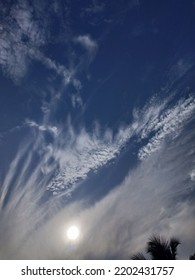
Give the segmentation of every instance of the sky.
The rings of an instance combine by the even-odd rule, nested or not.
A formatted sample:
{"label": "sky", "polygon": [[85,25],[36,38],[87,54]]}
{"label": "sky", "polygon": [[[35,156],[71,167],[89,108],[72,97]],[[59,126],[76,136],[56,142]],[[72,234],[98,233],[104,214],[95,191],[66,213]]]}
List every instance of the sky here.
{"label": "sky", "polygon": [[[147,241],[154,234],[158,234],[166,238],[177,237],[181,243],[178,248],[178,259],[188,259],[195,251],[195,80],[195,0],[166,0],[162,1],[148,0],[77,0],[73,1],[67,0],[9,0],[0,2],[0,225],[0,259],[126,259],[138,252],[144,252]],[[80,234],[76,240],[68,240],[67,231],[72,225],[77,227]]]}

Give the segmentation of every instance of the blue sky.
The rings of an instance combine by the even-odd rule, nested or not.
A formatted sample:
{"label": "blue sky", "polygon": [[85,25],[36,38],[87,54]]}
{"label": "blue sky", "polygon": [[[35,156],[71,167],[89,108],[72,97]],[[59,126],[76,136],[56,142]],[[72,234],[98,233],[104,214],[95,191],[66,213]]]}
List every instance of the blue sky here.
{"label": "blue sky", "polygon": [[[0,249],[1,259],[126,259],[131,255],[143,250],[150,235],[156,233],[168,237],[175,236],[179,238],[182,244],[179,249],[179,258],[188,258],[195,250],[194,232],[195,228],[194,188],[195,184],[195,155],[194,138],[195,88],[194,77],[195,39],[194,35],[195,21],[195,1],[153,1],[134,0],[124,1],[93,0],[87,1],[69,1],[20,0],[0,2],[0,155]],[[70,244],[66,237],[66,230],[72,224],[76,224],[80,230],[80,237],[70,250]]]}

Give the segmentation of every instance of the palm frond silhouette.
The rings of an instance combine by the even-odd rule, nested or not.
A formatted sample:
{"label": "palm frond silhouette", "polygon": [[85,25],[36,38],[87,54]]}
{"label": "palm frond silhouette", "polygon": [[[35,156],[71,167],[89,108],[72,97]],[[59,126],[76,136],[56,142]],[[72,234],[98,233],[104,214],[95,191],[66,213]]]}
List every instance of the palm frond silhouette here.
{"label": "palm frond silhouette", "polygon": [[195,253],[189,257],[189,260],[195,260]]}
{"label": "palm frond silhouette", "polygon": [[[167,240],[163,238],[158,235],[153,235],[149,240],[147,243],[146,251],[150,256],[152,260],[176,260],[177,252],[177,248],[180,243],[179,239],[173,238],[169,239],[171,240]],[[135,254],[130,258],[133,260],[146,260],[145,256],[141,253],[137,253],[139,254]]]}
{"label": "palm frond silhouette", "polygon": [[146,259],[143,253],[136,253],[138,254],[134,254],[131,258],[133,260],[146,260]]}
{"label": "palm frond silhouette", "polygon": [[175,238],[171,238],[170,240],[166,240],[162,238],[159,236],[152,236],[148,242],[147,245],[147,253],[149,253],[150,254],[152,259],[155,260],[174,260],[176,259],[177,251],[177,246],[181,243]]}

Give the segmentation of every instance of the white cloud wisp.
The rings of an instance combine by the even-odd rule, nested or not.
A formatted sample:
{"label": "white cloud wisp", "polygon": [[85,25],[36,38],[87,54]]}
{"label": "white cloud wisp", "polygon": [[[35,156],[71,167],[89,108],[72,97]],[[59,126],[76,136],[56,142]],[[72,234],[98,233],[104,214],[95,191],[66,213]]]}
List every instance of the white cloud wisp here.
{"label": "white cloud wisp", "polygon": [[190,120],[193,116],[195,111],[195,101],[193,97],[179,100],[172,108],[168,103],[168,101],[162,102],[160,105],[155,101],[145,106],[144,110],[137,111],[134,115],[134,120],[129,126],[121,127],[116,135],[113,135],[112,131],[110,130],[105,131],[105,134],[101,135],[98,128],[91,133],[87,133],[85,129],[82,129],[79,134],[75,132],[70,123],[68,126],[68,130],[66,130],[66,136],[63,136],[63,142],[57,142],[53,147],[49,146],[53,151],[52,153],[55,159],[59,164],[59,172],[51,182],[47,188],[51,190],[56,194],[64,190],[64,193],[70,194],[71,190],[74,190],[77,183],[87,178],[90,171],[96,171],[118,156],[123,148],[129,143],[131,144],[131,139],[137,139],[139,142],[148,140],[146,144],[142,145],[138,152],[138,158],[141,160],[145,159],[160,148],[167,137],[176,137],[182,129],[186,122]]}
{"label": "white cloud wisp", "polygon": [[[134,115],[134,120],[130,126],[121,127],[115,136],[108,128],[103,135],[97,127],[91,134],[84,129],[77,133],[69,122],[64,131],[57,128],[59,132],[58,137],[54,137],[53,142],[48,144],[41,135],[46,131],[51,131],[51,127],[45,124],[39,125],[35,122],[29,121],[28,126],[36,129],[33,137],[27,139],[12,162],[4,178],[1,182],[0,209],[1,226],[0,231],[1,258],[57,258],[127,258],[129,254],[141,250],[150,234],[159,232],[168,236],[177,234],[186,247],[181,257],[186,258],[194,242],[192,234],[194,232],[193,223],[195,210],[189,198],[194,192],[194,184],[192,166],[194,159],[194,131],[189,129],[187,124],[193,120],[194,112],[194,100],[192,96],[184,100],[182,99],[172,107],[166,102],[158,106],[158,102],[150,103],[141,111],[137,110]],[[71,195],[76,189],[89,175],[91,171],[99,170],[118,156],[123,147],[131,143],[132,139],[142,141],[142,137],[157,148],[150,150],[144,158],[129,174],[121,184],[93,206],[88,206],[79,201],[65,205],[60,200],[61,195]],[[82,229],[82,240],[74,250],[70,252],[67,241],[62,236],[63,227],[75,220],[80,224]],[[159,134],[159,129],[163,136],[155,142],[151,142],[152,137]],[[58,196],[52,196],[46,191],[47,187]],[[65,208],[59,212],[60,207]],[[143,147],[138,152],[142,151]]]}
{"label": "white cloud wisp", "polygon": [[[31,199],[37,197],[35,192],[32,196],[25,196],[27,204],[21,204],[22,200],[17,204],[13,205],[13,209],[17,209],[15,216],[10,215],[10,224],[15,219],[18,227],[11,226],[13,234],[11,238],[10,248],[3,247],[3,257],[13,258],[48,259],[126,259],[135,253],[143,249],[149,237],[154,233],[159,233],[167,237],[174,236],[178,237],[182,243],[179,252],[179,258],[187,258],[192,252],[194,245],[194,217],[195,209],[190,197],[194,192],[194,182],[190,180],[189,175],[190,164],[194,159],[194,152],[189,154],[188,151],[194,149],[194,131],[188,131],[188,134],[183,134],[177,137],[174,142],[164,143],[161,149],[142,162],[133,170],[131,170],[123,182],[114,190],[94,205],[88,206],[82,201],[77,201],[66,206],[56,215],[36,231],[31,233],[31,237],[25,240],[17,239],[21,232],[21,226],[28,222],[28,214],[32,216],[29,223],[35,222],[39,213],[45,214],[51,205],[40,205],[37,209],[32,208],[34,204],[30,203]],[[69,241],[65,239],[65,229],[72,223],[79,224],[81,231],[81,239],[75,246],[70,249]],[[24,216],[20,216],[23,209],[18,205],[25,206],[28,210]],[[15,200],[19,194],[15,193]],[[5,229],[2,225],[1,230]],[[22,220],[18,220],[19,216]]]}

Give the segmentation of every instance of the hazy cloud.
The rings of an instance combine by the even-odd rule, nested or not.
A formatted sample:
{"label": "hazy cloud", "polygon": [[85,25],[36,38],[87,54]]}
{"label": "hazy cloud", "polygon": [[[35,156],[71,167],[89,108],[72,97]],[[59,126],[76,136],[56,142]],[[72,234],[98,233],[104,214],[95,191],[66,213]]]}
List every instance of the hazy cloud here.
{"label": "hazy cloud", "polygon": [[140,159],[143,159],[158,149],[159,149],[161,143],[165,138],[168,135],[172,133],[177,134],[179,129],[182,128],[183,123],[187,120],[192,116],[193,116],[195,109],[195,102],[194,98],[190,97],[188,99],[184,100],[179,100],[179,102],[172,108],[168,108],[163,112],[158,112],[161,114],[156,114],[154,120],[153,118],[152,126],[150,126],[150,129],[145,128],[143,134],[142,132],[142,137],[144,138],[150,133],[155,132],[155,134],[150,140],[148,144],[141,148],[138,155]]}
{"label": "hazy cloud", "polygon": [[45,132],[43,131],[49,132],[55,136],[59,135],[58,134],[58,128],[56,126],[44,125],[40,125],[35,122],[36,121],[30,120],[26,120],[25,123],[25,125],[31,127],[36,128],[40,131],[41,131]]}
{"label": "hazy cloud", "polygon": [[[45,67],[41,78],[35,81],[33,75],[29,88],[27,83],[21,88],[30,94],[24,100],[23,109],[18,114],[19,119],[24,114],[28,114],[25,104],[39,106],[41,101],[41,112],[32,107],[30,118],[10,129],[0,134],[2,141],[8,140],[0,174],[0,259],[127,259],[130,255],[143,250],[149,236],[154,233],[178,237],[182,243],[182,249],[179,253],[179,258],[186,258],[193,253],[195,225],[194,221],[195,207],[192,201],[195,194],[194,138],[195,132],[193,128],[195,108],[195,98],[193,93],[184,98],[179,97],[184,93],[182,83],[193,68],[192,57],[187,58],[177,57],[165,74],[169,81],[162,91],[169,97],[162,99],[157,96],[150,99],[143,108],[134,108],[131,122],[121,125],[116,128],[101,125],[98,121],[90,126],[84,125],[85,117],[79,120],[77,114],[71,119],[76,110],[85,108],[84,101],[88,95],[85,90],[96,94],[97,90],[92,85],[94,78],[87,85],[83,75],[90,77],[89,68],[97,53],[100,40],[86,32],[80,33],[74,31],[79,27],[71,22],[73,11],[70,1],[52,1],[51,5],[45,1],[15,0],[17,1],[0,2],[2,17],[0,25],[0,66],[4,74],[16,82],[20,81],[28,71],[29,64],[33,61]],[[106,21],[117,25],[123,23],[129,10],[140,5],[139,0],[132,0],[126,6],[117,4],[107,19],[107,14],[102,13],[107,7],[108,1],[93,0],[88,6],[82,6],[79,15],[98,30]],[[108,169],[111,175],[116,171],[116,158],[118,165],[126,164],[126,176],[118,185],[110,175],[98,185],[98,180],[92,185],[90,178],[97,178],[95,174],[112,163],[114,168]],[[81,231],[81,238],[73,244],[66,239],[66,231],[70,224],[77,224]],[[125,155],[135,166],[128,169],[122,153],[126,148],[129,153]],[[3,118],[10,126],[12,122],[3,111]],[[109,191],[109,186],[111,191],[102,198],[101,190]],[[106,40],[110,38],[105,28],[105,34],[101,39]],[[63,47],[62,53],[58,57],[57,47]],[[140,36],[140,26],[138,23],[135,33]],[[19,134],[23,132],[17,137],[7,137],[11,133]],[[62,98],[66,93],[72,103]],[[80,193],[87,193],[80,201]],[[41,118],[39,114],[43,115],[41,121],[34,121]],[[9,94],[6,101],[9,107]],[[9,159],[16,151],[12,161]],[[88,188],[92,188],[92,192],[87,192]],[[31,96],[36,89],[36,96]],[[41,83],[44,78],[47,84]],[[93,200],[89,195],[93,192]],[[118,176],[124,170],[120,169]],[[132,159],[130,152],[134,153]],[[16,103],[11,103],[11,108]],[[174,95],[174,89],[178,96]],[[97,198],[96,193],[101,194]],[[80,188],[84,189],[76,192]]]}
{"label": "hazy cloud", "polygon": [[[56,5],[54,5],[53,9],[48,9],[41,3],[37,5],[36,1],[31,4],[27,1],[21,1],[19,0],[12,4],[9,10],[5,9],[7,4],[2,5],[2,9],[3,13],[2,20],[0,27],[0,64],[5,74],[15,81],[18,82],[26,73],[28,69],[28,64],[34,59],[38,60],[49,69],[53,70],[64,79],[65,83],[69,83],[73,75],[73,71],[69,71],[65,66],[46,56],[40,51],[40,47],[49,43],[50,37],[50,17],[53,12],[55,13]],[[62,15],[58,12],[58,16]]]}
{"label": "hazy cloud", "polygon": [[35,48],[39,47],[45,43],[45,38],[44,33],[40,25],[39,21],[34,20],[33,15],[33,8],[29,5],[27,1],[18,1],[12,5],[9,11],[2,9],[3,15],[1,24],[0,49],[0,63],[4,72],[9,76],[15,81],[20,80],[25,74],[27,70],[29,49]]}
{"label": "hazy cloud", "polygon": [[157,102],[154,100],[148,103],[143,110],[138,110],[134,111],[134,121],[129,125],[119,128],[118,132],[114,135],[112,131],[107,128],[103,134],[101,134],[98,125],[94,131],[88,132],[83,128],[80,132],[76,132],[70,122],[68,125],[66,131],[66,136],[63,137],[63,143],[56,142],[52,148],[55,159],[59,164],[59,170],[57,175],[52,180],[48,187],[48,189],[52,190],[55,194],[59,193],[63,190],[68,194],[74,190],[75,190],[76,184],[87,178],[90,171],[94,172],[107,164],[118,156],[123,148],[130,142],[133,137],[140,142],[147,140],[147,143],[138,150],[138,158],[142,160],[148,157],[157,150],[161,148],[166,137],[176,137],[187,121],[192,117],[195,110],[195,102],[194,98],[190,97],[188,98],[179,100],[177,104],[170,106],[168,100]]}
{"label": "hazy cloud", "polygon": [[95,14],[99,13],[103,11],[104,11],[105,7],[105,3],[101,2],[97,0],[92,0],[92,3],[88,6],[90,7],[86,7],[83,11],[85,12],[83,13]]}
{"label": "hazy cloud", "polygon": [[93,54],[95,51],[96,53],[96,51],[98,47],[97,43],[92,39],[90,35],[82,35],[78,36],[76,39],[75,37],[75,42],[77,42],[81,44],[89,53]]}
{"label": "hazy cloud", "polygon": [[[179,253],[179,258],[187,258],[192,252],[192,244],[194,244],[194,218],[195,210],[194,206],[188,197],[192,196],[194,189],[194,182],[188,180],[190,170],[194,157],[194,152],[189,155],[188,151],[193,149],[194,145],[194,131],[187,130],[172,141],[163,144],[162,149],[152,154],[149,158],[142,162],[129,173],[122,183],[110,193],[98,202],[93,205],[89,206],[83,201],[71,203],[65,207],[55,215],[46,220],[49,221],[37,230],[31,233],[31,238],[26,239],[25,243],[21,237],[21,226],[24,230],[29,229],[30,224],[34,225],[44,217],[44,213],[53,205],[40,204],[38,208],[29,201],[37,199],[41,196],[36,187],[36,192],[30,193],[32,190],[32,184],[36,184],[40,180],[38,172],[40,165],[33,172],[34,176],[30,176],[27,182],[27,187],[24,193],[22,189],[18,189],[14,194],[13,199],[12,210],[9,205],[10,213],[10,224],[13,234],[10,238],[10,242],[4,242],[12,247],[1,246],[1,258],[24,258],[57,259],[61,258],[66,259],[126,259],[133,254],[144,249],[146,242],[151,234],[155,233],[159,233],[167,237],[172,236],[178,237],[182,243],[181,245],[182,249]],[[71,223],[79,225],[81,231],[81,239],[72,246],[66,238],[66,230]],[[5,237],[8,229],[4,227],[7,224],[8,212],[4,211],[4,220],[1,224],[1,231]],[[22,156],[21,154],[11,167],[10,174],[14,174],[15,167]],[[28,168],[23,167],[23,176],[19,179],[25,178],[24,174]],[[21,217],[24,208],[28,211]],[[38,186],[42,185],[46,183],[44,179]],[[21,199],[21,194],[25,193],[25,197]],[[17,225],[14,226],[14,218]],[[185,193],[186,199],[182,198]],[[11,214],[14,210],[16,215]],[[27,228],[23,226],[27,224]]]}
{"label": "hazy cloud", "polygon": [[192,170],[190,173],[190,179],[193,181],[195,181],[195,170]]}
{"label": "hazy cloud", "polygon": [[63,65],[59,63],[58,63],[54,60],[50,59],[50,58],[45,56],[44,54],[37,50],[33,49],[32,48],[29,52],[29,56],[33,59],[35,59],[39,61],[47,68],[54,71],[60,76],[63,78],[65,85],[69,84],[71,81],[73,84],[74,85],[73,81],[75,80],[74,75],[74,70],[69,70]]}

